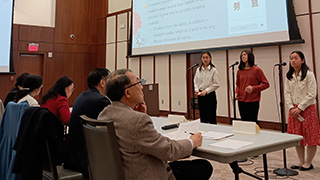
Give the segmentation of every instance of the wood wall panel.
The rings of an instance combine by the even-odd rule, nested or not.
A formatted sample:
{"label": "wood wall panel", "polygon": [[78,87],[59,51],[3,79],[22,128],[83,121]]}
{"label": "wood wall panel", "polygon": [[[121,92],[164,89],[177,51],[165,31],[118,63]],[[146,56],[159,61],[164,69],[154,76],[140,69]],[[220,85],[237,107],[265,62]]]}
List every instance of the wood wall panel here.
{"label": "wood wall panel", "polygon": [[[89,34],[89,5],[90,1],[84,0],[56,0],[56,13],[55,42],[60,43],[84,44],[88,44]],[[75,34],[75,38],[71,40],[70,35]]]}
{"label": "wood wall panel", "polygon": [[98,19],[97,22],[97,27],[98,25],[97,32],[95,34],[97,35],[95,41],[98,44],[105,44],[106,40],[106,18],[102,18],[104,19]]}
{"label": "wood wall panel", "polygon": [[[76,89],[69,102],[71,106],[79,94],[87,89],[87,76],[92,69],[96,67],[105,67],[106,47],[106,21],[107,1],[95,0],[67,0],[56,0],[56,24],[55,28],[13,24],[13,39],[14,61],[17,75],[1,74],[0,77],[2,84],[0,92],[0,98],[4,99],[8,91],[14,86],[15,78],[24,70],[19,68],[21,57],[18,55],[22,53],[30,55],[34,54],[42,56],[42,62],[38,68],[43,71],[44,87],[43,91],[47,91],[55,82],[61,76],[66,75],[70,77],[74,80]],[[39,52],[27,52],[27,44],[31,42],[39,44]],[[69,37],[71,33],[75,33],[75,40]],[[53,53],[53,58],[47,57],[49,51]],[[14,80],[11,83],[10,78]]]}
{"label": "wood wall panel", "polygon": [[[2,85],[1,84],[0,95],[0,99],[1,99],[3,103],[5,99],[5,98],[7,94],[10,90],[13,86],[14,87],[16,75],[2,74],[0,74],[0,81]],[[10,77],[13,77],[13,81],[10,81]]]}
{"label": "wood wall panel", "polygon": [[105,0],[90,0],[91,4],[90,5],[90,9],[92,17],[100,19],[98,18],[105,18],[107,14],[107,1]]}
{"label": "wood wall panel", "polygon": [[88,53],[89,51],[89,46],[87,45],[71,44],[64,44],[56,43],[55,46],[55,52],[59,52],[72,53]]}
{"label": "wood wall panel", "polygon": [[15,39],[12,43],[13,52],[14,51],[18,51],[19,48],[18,47],[19,42],[16,40]]}
{"label": "wood wall panel", "polygon": [[89,23],[90,29],[89,28],[90,37],[89,42],[92,44],[98,43],[99,44],[103,44],[107,41],[105,40],[106,36],[106,11],[106,5],[107,1],[96,0],[92,0],[91,2],[90,0],[90,9],[89,7],[90,15],[90,19]]}
{"label": "wood wall panel", "polygon": [[54,28],[47,27],[31,26],[19,25],[19,40],[21,41],[25,41],[44,42],[53,42],[54,38]]}
{"label": "wood wall panel", "polygon": [[12,32],[13,30],[12,38],[13,36],[13,41],[17,41],[19,37],[19,25],[14,24],[13,27]]}
{"label": "wood wall panel", "polygon": [[77,96],[82,92],[87,89],[87,85],[86,81],[88,73],[87,64],[86,62],[88,58],[88,54],[82,54],[60,53],[55,53],[55,55],[53,59],[49,59],[46,61],[45,68],[46,70],[44,74],[44,81],[49,82],[50,86],[51,87],[59,77],[63,76],[67,76],[71,78],[74,82],[75,86],[75,90],[69,100],[71,105],[72,105]]}
{"label": "wood wall panel", "polygon": [[104,44],[102,45],[100,45],[94,46],[96,50],[96,55],[97,55],[96,59],[97,61],[96,66],[99,67],[106,67],[106,63],[105,58],[106,60],[106,45]]}

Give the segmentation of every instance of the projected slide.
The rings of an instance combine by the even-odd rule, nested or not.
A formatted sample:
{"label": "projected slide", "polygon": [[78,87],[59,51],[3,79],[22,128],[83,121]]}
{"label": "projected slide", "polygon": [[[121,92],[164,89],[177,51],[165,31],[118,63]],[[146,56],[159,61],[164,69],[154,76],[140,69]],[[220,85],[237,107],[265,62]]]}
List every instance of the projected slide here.
{"label": "projected slide", "polygon": [[132,50],[133,54],[138,54],[160,52],[165,52],[206,48],[211,48],[231,45],[278,41],[282,41],[289,40],[288,29],[286,6],[286,0],[133,0]]}
{"label": "projected slide", "polygon": [[228,24],[229,34],[246,33],[250,34],[250,32],[253,33],[256,31],[267,30],[267,28],[265,0],[228,0]]}
{"label": "projected slide", "polygon": [[1,0],[0,3],[0,51],[0,72],[9,72],[10,52],[11,42],[11,38],[12,18],[12,12],[13,0]]}

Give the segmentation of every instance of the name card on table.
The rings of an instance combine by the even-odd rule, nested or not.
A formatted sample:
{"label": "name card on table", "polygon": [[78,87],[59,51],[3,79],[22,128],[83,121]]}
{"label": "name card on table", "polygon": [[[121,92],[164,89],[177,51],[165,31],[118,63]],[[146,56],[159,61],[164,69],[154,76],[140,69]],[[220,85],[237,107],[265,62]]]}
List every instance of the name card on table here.
{"label": "name card on table", "polygon": [[169,114],[168,117],[167,124],[175,124],[185,122],[187,121],[185,117],[186,116],[180,115],[175,115]]}
{"label": "name card on table", "polygon": [[258,125],[254,122],[242,121],[233,120],[232,128],[232,132],[241,133],[251,134],[255,134],[259,133],[260,129]]}

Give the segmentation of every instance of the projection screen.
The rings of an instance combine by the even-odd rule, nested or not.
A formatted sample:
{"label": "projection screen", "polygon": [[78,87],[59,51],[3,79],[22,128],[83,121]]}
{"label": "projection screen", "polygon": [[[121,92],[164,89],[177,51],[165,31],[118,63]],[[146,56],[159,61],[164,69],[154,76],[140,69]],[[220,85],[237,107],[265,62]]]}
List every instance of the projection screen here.
{"label": "projection screen", "polygon": [[[299,35],[290,35],[289,28],[289,21],[295,21],[291,24],[296,24],[292,2],[292,0],[132,0],[131,36],[129,54],[129,56],[167,53],[174,52],[185,52],[206,49],[231,48],[233,47],[288,42],[294,39],[302,39],[296,26],[296,31]],[[293,11],[293,17],[291,16]]]}

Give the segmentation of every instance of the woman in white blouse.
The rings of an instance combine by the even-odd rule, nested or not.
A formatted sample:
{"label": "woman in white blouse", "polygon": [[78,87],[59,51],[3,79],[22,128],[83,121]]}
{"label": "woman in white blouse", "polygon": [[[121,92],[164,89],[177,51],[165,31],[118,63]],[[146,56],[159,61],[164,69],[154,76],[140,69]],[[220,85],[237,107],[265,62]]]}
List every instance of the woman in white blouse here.
{"label": "woman in white blouse", "polygon": [[43,85],[42,84],[42,79],[40,76],[36,75],[28,75],[25,79],[23,83],[23,88],[17,92],[17,93],[14,99],[15,102],[20,103],[26,101],[28,102],[30,108],[31,107],[36,107],[40,106],[36,99],[33,97],[39,95]]}
{"label": "woman in white blouse", "polygon": [[201,53],[201,66],[197,68],[195,77],[194,78],[194,82],[195,94],[198,95],[198,101],[200,114],[200,118],[201,122],[207,123],[216,124],[216,116],[217,102],[215,90],[219,88],[220,85],[219,80],[218,72],[215,67],[212,63],[212,57],[209,51],[205,51]]}
{"label": "woman in white blouse", "polygon": [[[289,109],[288,126],[288,133],[302,135],[304,138],[296,148],[297,153],[299,162],[295,165],[290,166],[293,169],[300,169],[301,171],[305,171],[313,169],[312,161],[316,153],[317,149],[317,145],[320,145],[320,138],[319,121],[317,113],[316,104],[316,97],[317,87],[315,77],[306,64],[304,54],[300,51],[293,51],[290,55],[290,66],[286,76],[285,85],[285,100],[287,105]],[[305,146],[307,146],[306,156],[305,159]]]}

